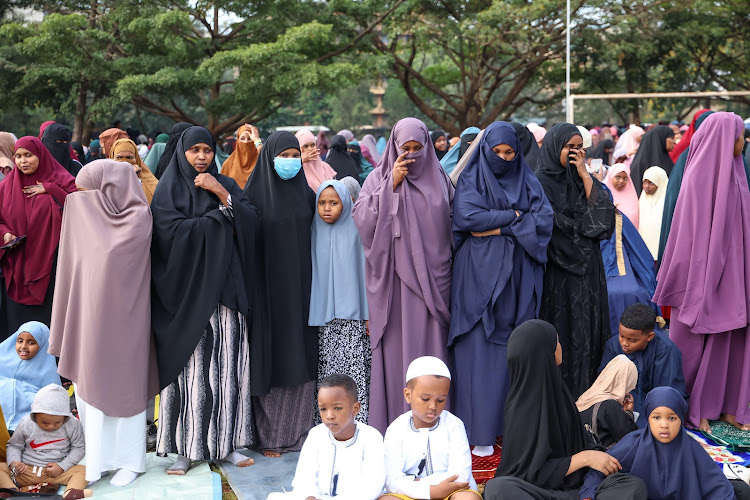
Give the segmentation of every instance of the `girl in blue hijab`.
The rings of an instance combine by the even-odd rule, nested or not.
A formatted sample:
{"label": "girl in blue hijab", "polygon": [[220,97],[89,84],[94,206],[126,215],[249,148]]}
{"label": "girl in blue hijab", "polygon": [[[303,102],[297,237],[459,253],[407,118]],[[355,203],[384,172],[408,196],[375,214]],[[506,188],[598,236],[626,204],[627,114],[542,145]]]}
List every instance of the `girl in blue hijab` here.
{"label": "girl in blue hijab", "polygon": [[[732,483],[738,483],[736,488],[750,488],[740,481],[729,481],[698,442],[689,436],[683,427],[688,405],[680,393],[671,387],[658,387],[649,392],[645,401],[645,411],[641,418],[648,418],[647,428],[634,431],[626,436],[607,452],[618,460],[622,468],[620,472],[633,475],[643,480],[647,487],[649,500],[700,500],[704,499],[719,500],[735,500],[735,490]],[[597,489],[605,476],[598,471],[590,470],[580,491],[580,499],[595,499]]]}
{"label": "girl in blue hijab", "polygon": [[42,323],[35,321],[22,324],[16,332],[0,344],[0,404],[8,429],[12,432],[23,417],[29,414],[31,410],[31,405],[36,394],[41,388],[49,384],[61,385],[61,381],[57,371],[55,357],[48,353],[48,349],[50,332],[48,327]]}
{"label": "girl in blue hijab", "polygon": [[491,456],[497,436],[503,435],[503,419],[509,380],[506,350],[509,336],[518,325],[537,317],[541,303],[544,268],[547,258],[547,245],[552,235],[553,211],[541,185],[525,161],[521,143],[513,126],[505,122],[495,122],[486,129],[457,182],[453,208],[453,236],[455,252],[452,282],[451,321],[448,344],[452,349],[454,363],[455,413],[465,424],[470,444],[475,445],[473,453],[479,456]]}
{"label": "girl in blue hijab", "polygon": [[365,257],[362,242],[352,215],[353,204],[351,195],[345,184],[337,180],[329,180],[322,183],[317,191],[316,212],[312,224],[311,248],[312,252],[312,282],[310,300],[309,325],[319,327],[319,348],[318,383],[328,376],[334,374],[346,374],[354,379],[358,388],[358,397],[361,407],[356,419],[367,424],[371,365],[371,348],[367,330],[368,308],[365,284]]}

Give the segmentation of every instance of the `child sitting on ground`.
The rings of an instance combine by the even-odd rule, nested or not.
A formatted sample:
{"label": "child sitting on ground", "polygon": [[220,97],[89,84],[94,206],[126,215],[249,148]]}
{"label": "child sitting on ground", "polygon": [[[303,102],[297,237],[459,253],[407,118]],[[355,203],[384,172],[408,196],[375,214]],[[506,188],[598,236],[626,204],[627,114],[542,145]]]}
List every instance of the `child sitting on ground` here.
{"label": "child sitting on ground", "polygon": [[85,467],[77,464],[85,456],[85,444],[82,424],[70,413],[70,399],[66,390],[60,385],[51,384],[42,388],[36,395],[31,407],[31,414],[24,417],[18,425],[7,445],[7,463],[0,463],[0,488],[16,489],[39,484],[46,485],[67,485],[63,498],[73,500],[91,496],[91,490],[86,490]]}
{"label": "child sitting on ground", "polygon": [[[636,365],[638,372],[638,379],[636,387],[632,392],[633,400],[633,411],[638,415],[642,412],[645,395],[656,387],[665,386],[672,387],[686,398],[685,382],[682,367],[682,354],[665,333],[655,331],[656,315],[651,307],[645,304],[633,304],[625,309],[621,317],[618,336],[614,336],[607,341],[599,369],[600,373],[615,356],[624,354]],[[639,419],[636,415],[636,422],[639,428],[645,427],[647,418]]]}
{"label": "child sitting on ground", "polygon": [[[621,464],[620,472],[633,475],[641,479],[647,487],[649,500],[698,500],[703,499],[724,500],[743,499],[750,486],[741,481],[729,481],[698,442],[689,436],[683,427],[687,410],[687,404],[681,394],[671,387],[658,387],[649,392],[645,400],[644,419],[648,421],[646,428],[630,433],[607,452]],[[579,493],[579,499],[596,499],[596,490],[605,477],[601,472],[591,469],[586,476],[584,484]]]}
{"label": "child sitting on ground", "polygon": [[55,358],[47,352],[50,332],[48,327],[42,323],[34,321],[24,324],[12,335],[0,344],[0,403],[8,430],[13,432],[21,419],[29,414],[32,402],[37,392],[43,387],[49,384],[61,384],[57,369]]}
{"label": "child sitting on ground", "polygon": [[379,500],[420,500],[433,499],[476,500],[480,499],[476,483],[472,475],[472,462],[470,449],[464,425],[460,419],[444,409],[449,396],[451,377],[450,371],[444,362],[436,357],[426,356],[415,359],[409,366],[406,375],[406,387],[403,394],[412,410],[400,416],[388,427],[385,437],[386,487],[387,493]]}
{"label": "child sitting on ground", "polygon": [[609,448],[629,433],[637,429],[634,419],[633,410],[634,405],[632,396],[630,392],[636,387],[638,375],[636,365],[624,355],[618,355],[610,361],[590,388],[580,396],[576,403],[582,421],[585,425],[589,425],[592,433],[597,436],[602,446]]}
{"label": "child sitting on ground", "polygon": [[381,494],[385,480],[383,445],[383,438],[377,430],[354,419],[360,411],[357,385],[349,375],[333,374],[322,380],[318,392],[318,406],[322,423],[311,429],[301,451],[292,485],[294,491],[287,493],[272,493],[267,500],[327,500],[333,498],[344,500],[375,500]]}

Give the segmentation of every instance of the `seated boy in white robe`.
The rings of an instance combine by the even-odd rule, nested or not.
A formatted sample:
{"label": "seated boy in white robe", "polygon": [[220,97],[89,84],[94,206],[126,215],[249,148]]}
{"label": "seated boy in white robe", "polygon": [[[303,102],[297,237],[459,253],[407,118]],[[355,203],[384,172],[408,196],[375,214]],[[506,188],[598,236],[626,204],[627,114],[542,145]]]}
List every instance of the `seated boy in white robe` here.
{"label": "seated boy in white robe", "polygon": [[267,500],[376,500],[382,492],[385,479],[383,443],[382,435],[374,428],[354,420],[361,406],[357,399],[357,386],[353,379],[347,375],[335,374],[327,377],[322,381],[318,393],[318,405],[322,422],[311,430],[302,448],[292,484],[294,491],[286,493],[272,493]]}
{"label": "seated boy in white robe", "polygon": [[398,417],[388,428],[385,435],[386,493],[380,500],[425,500],[430,499],[481,500],[472,472],[472,462],[470,449],[464,425],[460,419],[444,409],[449,395],[451,376],[449,369],[442,360],[431,356],[416,358],[409,366],[406,376],[405,400],[412,406],[410,411]]}

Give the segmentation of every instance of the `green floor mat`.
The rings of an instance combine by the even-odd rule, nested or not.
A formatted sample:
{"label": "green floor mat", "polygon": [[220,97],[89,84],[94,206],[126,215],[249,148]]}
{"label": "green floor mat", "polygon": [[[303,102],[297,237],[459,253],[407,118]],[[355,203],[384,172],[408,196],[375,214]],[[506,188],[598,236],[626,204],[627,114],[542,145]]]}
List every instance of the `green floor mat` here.
{"label": "green floor mat", "polygon": [[146,464],[146,473],[142,474],[130,484],[124,487],[116,487],[109,484],[112,474],[105,476],[89,487],[94,493],[93,498],[105,500],[152,500],[175,499],[221,500],[222,496],[220,475],[211,471],[207,462],[197,463],[183,476],[171,476],[166,474],[166,469],[175,463],[176,456],[162,458],[153,453],[148,453]]}
{"label": "green floor mat", "polygon": [[750,431],[743,431],[728,423],[721,421],[710,421],[711,433],[702,433],[716,442],[724,445],[735,451],[746,451],[750,450]]}

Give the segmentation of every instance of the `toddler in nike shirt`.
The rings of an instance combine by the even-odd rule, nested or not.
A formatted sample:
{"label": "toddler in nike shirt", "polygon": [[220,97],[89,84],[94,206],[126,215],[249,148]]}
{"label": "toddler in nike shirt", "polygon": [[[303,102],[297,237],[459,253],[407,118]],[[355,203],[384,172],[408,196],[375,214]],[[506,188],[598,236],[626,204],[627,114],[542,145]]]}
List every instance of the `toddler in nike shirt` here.
{"label": "toddler in nike shirt", "polygon": [[20,421],[7,445],[7,463],[0,463],[0,488],[18,489],[34,485],[51,486],[67,485],[63,497],[67,500],[73,500],[91,496],[91,490],[86,490],[85,467],[77,464],[83,459],[85,452],[84,432],[80,421],[71,414],[69,394],[62,386],[51,384],[44,387],[37,393],[31,406],[31,413]]}

